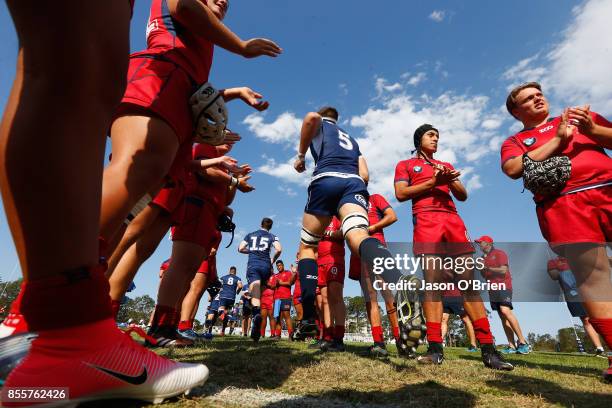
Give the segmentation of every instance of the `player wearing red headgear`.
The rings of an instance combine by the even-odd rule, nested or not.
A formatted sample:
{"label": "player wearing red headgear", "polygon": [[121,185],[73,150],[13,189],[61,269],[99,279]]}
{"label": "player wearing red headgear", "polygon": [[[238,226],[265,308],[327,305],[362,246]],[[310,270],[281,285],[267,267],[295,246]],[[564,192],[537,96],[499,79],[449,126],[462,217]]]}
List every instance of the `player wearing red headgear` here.
{"label": "player wearing red headgear", "polygon": [[[399,162],[395,172],[395,197],[401,202],[412,199],[412,206],[414,229],[414,255],[423,255],[425,282],[430,283],[442,282],[442,258],[460,259],[461,265],[466,265],[466,259],[472,257],[474,248],[469,239],[465,225],[457,213],[451,194],[460,201],[467,200],[467,191],[459,179],[460,172],[455,170],[450,163],[442,162],[434,159],[433,154],[437,152],[439,136],[439,131],[428,123],[419,127],[414,134],[414,143],[418,154],[410,159]],[[463,272],[458,278],[469,282],[468,289],[462,291],[465,309],[473,323],[477,338],[481,345],[483,363],[488,368],[504,370],[512,370],[513,366],[505,361],[495,348],[486,311],[478,290],[473,288],[473,270],[469,269]],[[441,321],[443,313],[440,290],[426,290],[423,304],[427,328],[428,348],[427,355],[419,357],[418,362],[426,364],[441,364],[443,360],[443,352],[441,332]]]}

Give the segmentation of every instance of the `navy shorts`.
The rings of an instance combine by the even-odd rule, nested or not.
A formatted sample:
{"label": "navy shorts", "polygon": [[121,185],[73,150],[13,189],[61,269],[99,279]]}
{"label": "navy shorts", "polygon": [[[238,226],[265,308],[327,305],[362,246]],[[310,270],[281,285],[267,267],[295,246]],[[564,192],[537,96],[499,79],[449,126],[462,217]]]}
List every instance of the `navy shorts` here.
{"label": "navy shorts", "polygon": [[333,216],[338,214],[339,208],[346,204],[355,204],[360,206],[367,211],[368,207],[369,194],[365,183],[359,178],[352,177],[350,178],[328,176],[312,181],[308,189],[308,200],[305,209],[305,213],[321,216]]}
{"label": "navy shorts", "polygon": [[578,317],[582,318],[587,316],[587,313],[582,304],[583,303],[577,302],[566,302],[567,306],[572,317]]}
{"label": "navy shorts", "polygon": [[243,307],[242,312],[242,316],[246,318],[246,317],[250,317],[252,313],[252,308],[250,307]]}
{"label": "navy shorts", "polygon": [[250,284],[256,281],[265,282],[270,278],[271,274],[271,265],[262,265],[260,266],[254,266],[248,267],[246,272],[248,284]]}
{"label": "navy shorts", "polygon": [[489,291],[490,303],[491,309],[499,312],[501,306],[505,306],[513,310],[512,299],[512,290],[500,290],[496,291]]}
{"label": "navy shorts", "polygon": [[226,310],[233,307],[234,305],[234,299],[222,298],[220,298],[220,306],[224,308]]}
{"label": "navy shorts", "polygon": [[449,314],[453,314],[461,317],[466,314],[463,303],[463,297],[443,297],[442,301],[443,305],[443,312]]}
{"label": "navy shorts", "polygon": [[218,311],[220,303],[219,300],[214,300],[210,305],[208,309],[208,313],[214,313]]}

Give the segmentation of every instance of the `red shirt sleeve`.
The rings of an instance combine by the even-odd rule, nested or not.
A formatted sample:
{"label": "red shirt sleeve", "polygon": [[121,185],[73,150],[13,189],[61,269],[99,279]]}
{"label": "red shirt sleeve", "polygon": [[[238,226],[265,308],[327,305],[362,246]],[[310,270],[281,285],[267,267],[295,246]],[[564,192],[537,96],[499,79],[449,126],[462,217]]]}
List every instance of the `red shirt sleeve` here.
{"label": "red shirt sleeve", "polygon": [[193,148],[193,158],[196,160],[209,159],[219,157],[215,146],[210,145],[202,143],[197,143]]}
{"label": "red shirt sleeve", "polygon": [[601,126],[609,128],[612,128],[612,123],[610,122],[605,118],[597,113],[593,112],[592,111],[592,116],[595,123]]}
{"label": "red shirt sleeve", "polygon": [[505,162],[513,158],[517,157],[522,156],[525,151],[517,141],[514,137],[510,137],[502,144],[501,151],[501,165],[504,166]]}
{"label": "red shirt sleeve", "polygon": [[553,269],[558,269],[557,261],[556,259],[552,259],[548,261],[547,266],[547,270],[549,271]]}
{"label": "red shirt sleeve", "polygon": [[386,209],[391,207],[389,203],[387,201],[382,195],[378,194],[374,194],[372,198],[373,198],[373,203],[376,208],[381,212],[384,212]]}
{"label": "red shirt sleeve", "polygon": [[396,183],[402,181],[408,182],[408,184],[411,184],[409,172],[408,172],[406,163],[407,162],[403,161],[397,164],[395,171],[394,183]]}
{"label": "red shirt sleeve", "polygon": [[507,255],[504,251],[498,250],[498,265],[500,266],[505,265],[509,266],[508,256]]}

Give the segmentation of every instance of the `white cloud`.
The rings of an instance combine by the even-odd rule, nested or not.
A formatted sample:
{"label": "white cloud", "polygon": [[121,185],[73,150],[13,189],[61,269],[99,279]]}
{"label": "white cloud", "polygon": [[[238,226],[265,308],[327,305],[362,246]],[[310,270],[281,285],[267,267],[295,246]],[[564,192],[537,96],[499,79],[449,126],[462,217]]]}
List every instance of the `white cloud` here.
{"label": "white cloud", "polygon": [[612,2],[608,0],[590,0],[573,9],[574,19],[563,33],[561,41],[539,54],[522,60],[505,72],[501,78],[512,81],[511,85],[530,80],[540,80],[553,105],[561,107],[579,104],[591,103],[593,109],[606,115],[612,114],[612,76],[609,71],[612,66],[612,52],[608,39],[612,38]]}
{"label": "white cloud", "polygon": [[376,76],[375,87],[377,94],[377,98],[379,98],[386,92],[390,93],[402,90],[402,85],[397,82],[392,84],[388,84],[388,82],[385,78],[377,77]]}
{"label": "white cloud", "polygon": [[407,82],[408,84],[412,86],[416,86],[425,80],[426,80],[427,76],[425,72],[420,72],[415,75],[409,78]]}
{"label": "white cloud", "polygon": [[256,137],[260,138],[267,142],[276,143],[283,143],[292,142],[297,145],[299,139],[299,135],[302,121],[296,117],[292,112],[284,112],[276,118],[275,122],[264,124],[264,114],[258,113],[254,113],[249,115],[243,120],[243,124],[247,125],[250,131],[254,133]]}
{"label": "white cloud", "polygon": [[257,168],[257,171],[270,176],[278,178],[286,182],[296,184],[303,186],[307,186],[309,182],[311,173],[308,169],[312,170],[314,163],[307,158],[307,170],[302,173],[297,173],[294,168],[293,165],[294,158],[290,158],[288,161],[280,163],[272,158],[268,158],[265,164]]}
{"label": "white cloud", "polygon": [[494,119],[488,119],[483,121],[481,125],[484,129],[490,130],[494,130],[499,128],[503,122],[502,119],[496,118],[492,118]]}
{"label": "white cloud", "polygon": [[278,186],[278,190],[286,195],[290,197],[294,197],[297,196],[297,192],[293,189],[290,187],[282,186]]}
{"label": "white cloud", "polygon": [[430,19],[438,23],[442,22],[444,19],[446,15],[446,12],[443,10],[434,10],[429,16]]}
{"label": "white cloud", "polygon": [[480,180],[480,175],[475,175],[471,177],[467,181],[466,185],[466,189],[469,191],[474,191],[479,189],[483,187],[483,185]]}

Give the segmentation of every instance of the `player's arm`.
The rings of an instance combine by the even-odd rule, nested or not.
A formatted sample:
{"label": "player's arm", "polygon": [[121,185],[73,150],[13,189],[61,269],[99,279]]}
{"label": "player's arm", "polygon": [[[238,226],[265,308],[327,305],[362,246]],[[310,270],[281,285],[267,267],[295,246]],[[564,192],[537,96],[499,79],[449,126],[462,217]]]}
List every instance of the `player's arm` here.
{"label": "player's arm", "polygon": [[305,155],[313,139],[316,135],[322,123],[322,118],[317,112],[309,112],[304,118],[300,134],[300,142],[298,148],[298,155],[294,163],[294,167],[297,172],[301,173],[305,171]]}
{"label": "player's arm", "polygon": [[599,145],[607,149],[612,149],[612,124],[603,118],[599,117],[602,123],[597,123],[590,111],[590,105],[586,105],[581,107],[570,108],[568,111],[570,120],[575,121],[581,133],[596,141]]}
{"label": "player's arm", "polygon": [[467,191],[465,187],[458,178],[458,175],[457,178],[450,182],[449,184],[449,188],[453,196],[459,201],[466,201],[468,197]]}
{"label": "player's arm", "polygon": [[243,287],[242,281],[238,281],[237,286],[237,288],[236,293],[239,294]]}
{"label": "player's arm", "polygon": [[237,87],[233,88],[229,88],[218,91],[223,96],[224,101],[228,102],[239,98],[245,103],[250,106],[259,111],[265,111],[269,106],[269,102],[262,100],[263,95],[255,91],[248,87]]}
{"label": "player's arm", "polygon": [[282,52],[281,48],[271,40],[257,38],[244,41],[223,24],[207,6],[201,0],[168,0],[167,2],[169,11],[172,17],[181,23],[190,33],[207,39],[213,43],[229,51],[247,58],[251,58],[264,55],[275,57]]}
{"label": "player's arm", "polygon": [[272,259],[272,263],[273,265],[280,256],[282,252],[282,247],[279,241],[278,240],[273,242],[273,246],[275,251],[275,253]]}
{"label": "player's arm", "polygon": [[370,234],[373,234],[380,231],[396,222],[398,218],[393,208],[389,206],[383,211],[383,216],[378,222],[374,224],[369,226],[368,230]]}
{"label": "player's arm", "polygon": [[[547,159],[554,155],[565,147],[571,138],[574,130],[575,130],[575,126],[569,124],[569,114],[567,108],[561,116],[561,119],[555,136],[541,146],[533,150],[528,152],[528,157],[535,161],[542,161]],[[503,172],[512,179],[517,179],[522,177],[523,169],[523,159],[522,155],[509,159],[503,163],[502,168]]]}
{"label": "player's arm", "polygon": [[412,185],[409,184],[408,181],[397,181],[394,185],[396,199],[401,202],[403,202],[417,197],[432,190],[435,186],[435,180],[432,176],[432,179],[423,182],[418,184]]}
{"label": "player's arm", "polygon": [[359,175],[364,181],[367,185],[369,182],[369,172],[366,160],[362,155],[359,156],[358,167]]}
{"label": "player's arm", "polygon": [[499,267],[488,267],[488,270],[493,273],[501,275],[505,275],[508,271],[508,269],[509,269],[507,265],[503,265]]}
{"label": "player's arm", "polygon": [[248,248],[248,243],[244,240],[242,241],[241,241],[238,248],[238,252],[245,254],[247,254],[249,253]]}

